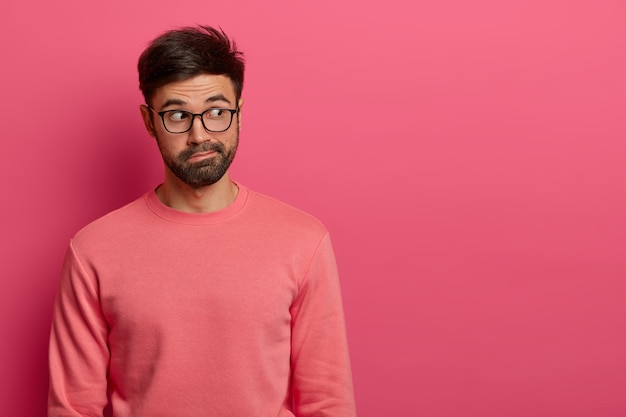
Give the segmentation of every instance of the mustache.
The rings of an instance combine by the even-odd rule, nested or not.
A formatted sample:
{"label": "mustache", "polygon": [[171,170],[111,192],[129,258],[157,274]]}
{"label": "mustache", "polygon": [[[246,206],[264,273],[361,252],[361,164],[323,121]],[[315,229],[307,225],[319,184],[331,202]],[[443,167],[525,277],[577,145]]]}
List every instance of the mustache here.
{"label": "mustache", "polygon": [[224,151],[224,147],[221,143],[217,142],[205,142],[198,145],[193,145],[183,151],[178,155],[178,159],[184,161],[196,154],[205,152],[214,151],[223,155]]}

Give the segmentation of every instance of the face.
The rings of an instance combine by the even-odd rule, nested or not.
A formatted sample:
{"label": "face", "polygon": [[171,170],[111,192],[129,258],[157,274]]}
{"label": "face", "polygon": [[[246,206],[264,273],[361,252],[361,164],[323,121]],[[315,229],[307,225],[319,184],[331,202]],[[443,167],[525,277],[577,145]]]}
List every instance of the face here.
{"label": "face", "polygon": [[183,110],[199,114],[210,108],[223,108],[232,109],[241,108],[242,102],[237,103],[232,82],[227,76],[203,74],[186,80],[165,85],[156,91],[150,104],[154,112],[145,106],[141,106],[142,117],[150,135],[156,138],[166,169],[166,179],[177,179],[194,188],[205,187],[216,183],[226,175],[237,150],[240,121],[240,112],[234,114],[231,126],[225,132],[210,132],[205,129],[199,117],[195,117],[191,129],[184,133],[173,134],[166,130],[158,113],[167,110]]}

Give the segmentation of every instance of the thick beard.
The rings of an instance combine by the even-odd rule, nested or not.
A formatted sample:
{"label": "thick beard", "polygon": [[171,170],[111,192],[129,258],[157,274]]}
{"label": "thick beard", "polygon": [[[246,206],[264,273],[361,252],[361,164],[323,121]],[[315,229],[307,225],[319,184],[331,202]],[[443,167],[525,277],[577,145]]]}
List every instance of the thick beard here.
{"label": "thick beard", "polygon": [[[208,141],[198,145],[194,145],[183,151],[173,158],[161,152],[164,162],[176,177],[193,188],[199,188],[211,185],[217,182],[224,176],[231,164],[235,156],[238,145],[238,139],[237,137],[234,146],[228,150],[219,142]],[[217,154],[210,158],[194,163],[187,162],[190,157],[199,152],[215,151]]]}

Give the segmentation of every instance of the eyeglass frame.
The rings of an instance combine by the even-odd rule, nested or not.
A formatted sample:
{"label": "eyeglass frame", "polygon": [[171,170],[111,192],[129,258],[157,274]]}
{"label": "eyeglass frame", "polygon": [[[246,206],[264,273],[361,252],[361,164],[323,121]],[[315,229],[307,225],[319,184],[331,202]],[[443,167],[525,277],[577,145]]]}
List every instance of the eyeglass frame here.
{"label": "eyeglass frame", "polygon": [[[164,128],[168,133],[175,134],[180,134],[185,133],[189,131],[193,128],[193,124],[195,120],[196,116],[199,116],[203,127],[206,131],[214,133],[219,133],[224,132],[230,129],[235,113],[239,113],[239,107],[232,109],[225,108],[215,107],[210,108],[201,113],[197,114],[186,110],[167,110],[158,112],[150,106],[146,106],[149,110],[156,114],[160,116]],[[205,124],[203,119],[204,114],[213,110],[219,110],[228,111],[231,115],[230,120],[228,125],[225,129],[217,131],[208,129]],[[168,129],[165,122],[164,115],[169,112],[177,112],[175,111],[187,113],[192,116],[189,128],[187,130],[180,132],[173,132]]]}

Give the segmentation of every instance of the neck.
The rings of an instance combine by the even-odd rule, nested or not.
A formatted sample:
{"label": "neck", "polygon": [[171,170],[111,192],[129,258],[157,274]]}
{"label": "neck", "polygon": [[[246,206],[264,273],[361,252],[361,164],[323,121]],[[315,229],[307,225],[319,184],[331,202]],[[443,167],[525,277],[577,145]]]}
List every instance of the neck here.
{"label": "neck", "polygon": [[226,207],[234,201],[238,192],[238,187],[230,179],[227,172],[218,182],[211,185],[197,188],[193,187],[166,173],[166,177],[164,182],[156,191],[157,196],[162,203],[176,210],[192,213],[206,213],[218,211]]}

